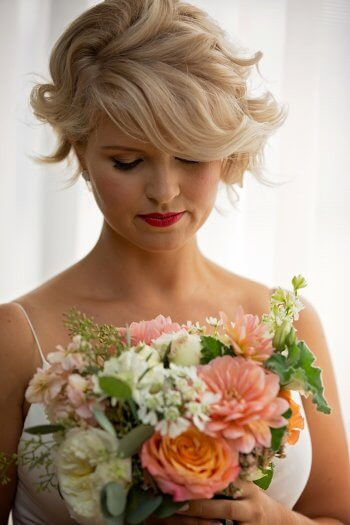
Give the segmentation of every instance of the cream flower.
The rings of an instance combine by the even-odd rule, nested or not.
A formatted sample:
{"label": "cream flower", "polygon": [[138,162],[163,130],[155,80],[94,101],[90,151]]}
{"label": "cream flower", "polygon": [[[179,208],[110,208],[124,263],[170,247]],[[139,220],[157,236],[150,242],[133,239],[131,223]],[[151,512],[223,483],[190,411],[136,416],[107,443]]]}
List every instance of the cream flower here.
{"label": "cream flower", "polygon": [[139,356],[145,360],[146,360],[148,366],[151,367],[158,365],[160,362],[160,356],[158,351],[150,346],[146,344],[142,345],[141,349],[137,351],[138,356]]}
{"label": "cream flower", "polygon": [[99,524],[104,522],[100,507],[100,490],[109,481],[115,481],[123,485],[126,489],[130,486],[132,479],[132,471],[131,458],[122,459],[117,457],[118,441],[116,437],[102,429],[94,428],[84,429],[74,428],[68,431],[64,440],[58,448],[55,458],[56,469],[60,490],[72,517],[77,518],[87,518],[92,519],[91,523]]}
{"label": "cream flower", "polygon": [[166,350],[170,343],[169,361],[182,366],[188,366],[197,365],[200,363],[201,351],[202,347],[201,346],[200,336],[194,334],[190,334],[184,329],[183,329],[171,334],[164,334],[154,341],[153,341],[152,346],[159,350],[162,356],[164,356]]}

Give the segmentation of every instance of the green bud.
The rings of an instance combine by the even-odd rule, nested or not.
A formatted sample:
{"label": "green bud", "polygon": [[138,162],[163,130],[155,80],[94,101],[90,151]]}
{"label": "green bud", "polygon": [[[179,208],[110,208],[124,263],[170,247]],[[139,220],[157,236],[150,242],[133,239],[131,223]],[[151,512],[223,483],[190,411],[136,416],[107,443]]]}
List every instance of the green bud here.
{"label": "green bud", "polygon": [[294,288],[294,290],[296,293],[298,289],[303,288],[307,286],[307,283],[305,279],[302,275],[299,274],[298,276],[294,276],[292,280],[292,284]]}
{"label": "green bud", "polygon": [[290,319],[285,319],[282,323],[276,330],[273,340],[273,344],[274,348],[278,351],[283,351],[286,345],[286,340],[291,330],[291,323]]}
{"label": "green bud", "polygon": [[292,326],[290,330],[290,331],[287,336],[285,342],[288,347],[293,346],[295,343],[296,345],[296,331]]}

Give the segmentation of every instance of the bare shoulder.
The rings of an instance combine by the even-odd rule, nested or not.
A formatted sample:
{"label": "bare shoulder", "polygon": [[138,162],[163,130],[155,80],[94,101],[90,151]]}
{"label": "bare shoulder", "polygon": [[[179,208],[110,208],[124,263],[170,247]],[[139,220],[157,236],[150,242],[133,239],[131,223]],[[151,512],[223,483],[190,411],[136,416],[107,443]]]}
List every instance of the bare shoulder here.
{"label": "bare shoulder", "polygon": [[268,312],[269,308],[270,296],[272,291],[266,284],[232,272],[224,268],[214,264],[214,270],[218,275],[221,288],[222,289],[217,291],[220,292],[222,297],[226,296],[231,300],[233,304],[241,304],[246,314],[247,313],[254,314],[260,316],[264,313]]}
{"label": "bare shoulder", "polygon": [[[1,386],[0,407],[0,452],[11,457],[16,452],[23,426],[23,414],[22,410],[25,390],[32,373],[33,349],[30,336],[28,332],[19,308],[14,303],[2,303],[0,307],[0,382]],[[0,523],[6,523],[15,494],[17,479],[17,474],[15,464],[11,464],[8,473],[10,481],[7,485],[0,485]]]}
{"label": "bare shoulder", "polygon": [[315,306],[304,297],[300,295],[300,299],[304,305],[304,309],[299,312],[299,319],[294,322],[298,339],[305,341],[315,356],[315,365],[322,369],[322,379],[324,387],[324,394],[331,409],[331,415],[326,415],[316,410],[316,406],[312,402],[311,397],[303,398],[303,403],[312,441],[313,456],[311,473],[306,487],[296,505],[295,510],[300,511],[310,517],[325,516],[339,519],[345,523],[349,515],[348,495],[350,487],[349,462],[346,435],[342,417],[339,399],[329,346],[320,316]]}
{"label": "bare shoulder", "polygon": [[[13,380],[13,384],[17,386],[17,390],[26,379],[31,372],[31,364],[33,361],[33,346],[31,336],[22,313],[17,305],[12,302],[0,304],[0,361],[5,367],[0,366],[0,370],[6,370],[6,378],[1,378],[1,380]],[[14,375],[9,379],[8,374]]]}

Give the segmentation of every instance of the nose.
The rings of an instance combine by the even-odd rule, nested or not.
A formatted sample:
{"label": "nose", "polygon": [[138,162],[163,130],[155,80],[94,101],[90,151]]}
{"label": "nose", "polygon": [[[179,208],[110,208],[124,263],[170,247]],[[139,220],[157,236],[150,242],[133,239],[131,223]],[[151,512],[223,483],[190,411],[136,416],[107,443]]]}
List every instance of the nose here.
{"label": "nose", "polygon": [[154,202],[159,206],[165,206],[173,201],[180,193],[180,188],[177,171],[172,169],[166,161],[151,168],[151,173],[147,179],[145,190],[145,193],[148,199]]}

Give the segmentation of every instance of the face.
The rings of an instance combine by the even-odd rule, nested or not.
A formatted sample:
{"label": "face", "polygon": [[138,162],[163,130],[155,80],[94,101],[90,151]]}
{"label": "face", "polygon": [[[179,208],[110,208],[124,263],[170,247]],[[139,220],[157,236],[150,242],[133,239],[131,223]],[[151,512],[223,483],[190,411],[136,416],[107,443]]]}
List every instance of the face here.
{"label": "face", "polygon": [[[152,251],[160,251],[173,250],[181,247],[191,238],[206,220],[214,205],[220,179],[221,160],[202,162],[190,161],[161,152],[150,144],[132,139],[121,131],[109,118],[104,118],[95,132],[91,135],[81,158],[84,168],[88,171],[95,199],[107,223],[117,236],[145,250]],[[184,212],[180,220],[166,227],[159,227],[148,224],[139,215],[144,214],[169,212]]]}

